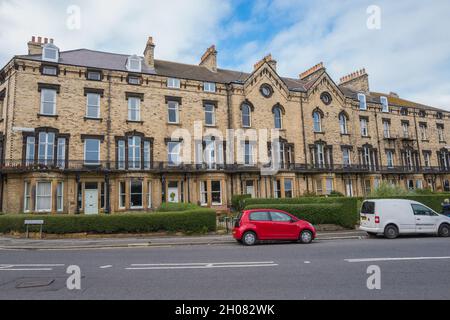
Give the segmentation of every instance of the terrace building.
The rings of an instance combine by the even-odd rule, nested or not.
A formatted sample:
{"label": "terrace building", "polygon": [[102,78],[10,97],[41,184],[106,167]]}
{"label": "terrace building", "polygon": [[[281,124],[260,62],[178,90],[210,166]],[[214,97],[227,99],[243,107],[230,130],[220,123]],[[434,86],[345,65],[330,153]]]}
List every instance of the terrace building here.
{"label": "terrace building", "polygon": [[[166,202],[189,202],[224,210],[229,206],[233,195],[250,194],[254,197],[296,197],[307,193],[326,194],[337,191],[349,196],[367,195],[384,180],[411,189],[431,188],[435,190],[450,191],[450,165],[449,144],[450,112],[405,100],[394,93],[384,94],[370,91],[368,75],[364,69],[344,77],[337,84],[328,74],[323,64],[319,64],[295,78],[287,78],[277,74],[277,62],[269,55],[257,63],[251,73],[219,69],[217,65],[217,52],[214,45],[205,52],[199,65],[190,65],[154,59],[155,45],[151,37],[146,44],[143,56],[115,54],[84,49],[61,52],[52,40],[33,37],[28,44],[29,54],[14,56],[0,72],[0,210],[7,213],[39,212],[44,213],[92,214],[151,210]],[[261,174],[267,163],[260,162],[261,144],[250,132],[262,129],[277,129],[281,141],[278,148],[266,142],[267,154],[280,159],[280,167],[274,176]],[[224,133],[230,128],[248,134],[232,151]],[[197,121],[202,123],[201,139],[174,138],[181,128],[193,132]]]}

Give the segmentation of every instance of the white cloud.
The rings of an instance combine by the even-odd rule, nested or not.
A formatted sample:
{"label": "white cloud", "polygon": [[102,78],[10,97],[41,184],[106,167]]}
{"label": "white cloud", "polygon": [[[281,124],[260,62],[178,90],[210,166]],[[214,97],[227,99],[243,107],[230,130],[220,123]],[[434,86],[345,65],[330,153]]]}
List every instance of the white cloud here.
{"label": "white cloud", "polygon": [[[153,36],[157,46],[156,57],[186,62],[198,62],[204,50],[216,41],[222,19],[229,14],[230,8],[229,4],[221,1],[209,0],[189,0],[161,1],[157,0],[143,1],[133,4],[125,0],[97,0],[93,1],[85,0],[76,1],[26,0],[1,0],[0,5],[0,40],[2,44],[0,51],[0,60],[3,64],[15,54],[26,54],[27,50],[26,42],[30,40],[32,35],[54,38],[57,45],[63,50],[82,48],[90,48],[107,51],[142,54],[148,36]],[[72,4],[78,5],[81,10],[81,30],[69,30],[66,23],[68,18],[67,9]]]}

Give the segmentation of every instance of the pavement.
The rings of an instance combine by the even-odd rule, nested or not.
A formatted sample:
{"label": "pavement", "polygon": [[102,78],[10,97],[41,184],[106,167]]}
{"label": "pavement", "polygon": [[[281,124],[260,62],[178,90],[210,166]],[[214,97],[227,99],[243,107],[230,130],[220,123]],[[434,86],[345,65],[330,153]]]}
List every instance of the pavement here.
{"label": "pavement", "polygon": [[[69,249],[124,248],[137,247],[185,246],[200,245],[214,245],[233,244],[236,242],[231,235],[212,235],[207,236],[197,236],[187,237],[163,236],[148,237],[112,238],[90,239],[52,239],[42,240],[20,239],[9,237],[0,237],[0,249],[23,250],[46,250]],[[362,239],[368,237],[365,232],[354,230],[349,231],[327,232],[319,232],[317,240],[322,241],[349,239]]]}
{"label": "pavement", "polygon": [[[250,300],[307,300],[326,299],[349,300],[355,299],[372,301],[384,299],[405,300],[439,299],[450,300],[450,239],[429,237],[403,237],[395,240],[376,239],[316,241],[309,245],[293,243],[269,244],[246,247],[233,242],[228,244],[160,247],[102,248],[98,249],[20,250],[5,249],[0,251],[0,300],[114,300],[118,299],[137,300],[235,300],[244,302]],[[78,283],[79,289],[73,286]]]}

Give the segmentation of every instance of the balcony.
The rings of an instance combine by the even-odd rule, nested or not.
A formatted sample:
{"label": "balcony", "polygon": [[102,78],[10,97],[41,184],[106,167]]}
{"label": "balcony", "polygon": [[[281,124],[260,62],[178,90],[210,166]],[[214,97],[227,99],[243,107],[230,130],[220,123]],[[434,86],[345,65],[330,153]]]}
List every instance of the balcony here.
{"label": "balcony", "polygon": [[59,163],[42,163],[24,164],[22,160],[7,160],[0,166],[0,170],[2,174],[13,173],[40,172],[75,173],[114,173],[129,172],[152,173],[206,173],[211,172],[234,173],[259,173],[263,170],[268,171],[290,172],[297,173],[355,173],[353,174],[362,173],[397,174],[418,173],[431,174],[450,173],[450,168],[431,167],[399,166],[394,167],[369,165],[345,165],[341,164],[325,165],[327,164],[320,165],[296,163],[282,163],[279,168],[272,168],[270,164],[262,164],[260,163],[251,165],[237,164],[212,164],[208,163],[198,164],[182,164],[174,165],[167,162],[151,162],[137,165],[133,165],[127,168],[123,162],[113,162],[103,161],[99,163],[92,164],[88,164],[83,161],[70,160]]}

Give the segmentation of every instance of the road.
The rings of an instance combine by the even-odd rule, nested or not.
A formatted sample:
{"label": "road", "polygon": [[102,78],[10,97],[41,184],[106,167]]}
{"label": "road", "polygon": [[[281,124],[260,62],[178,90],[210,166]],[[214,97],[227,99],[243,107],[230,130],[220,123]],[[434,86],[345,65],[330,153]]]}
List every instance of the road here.
{"label": "road", "polygon": [[[310,245],[290,244],[273,244],[245,247],[238,245],[185,246],[142,248],[54,251],[18,251],[0,250],[0,299],[124,299],[189,300],[193,299],[210,300],[266,300],[341,299],[450,299],[450,239],[424,237],[426,238],[403,238],[393,241],[381,239],[325,241]],[[373,264],[381,268],[381,290],[368,290],[367,285],[367,268]],[[81,268],[81,290],[67,290],[66,281],[69,276],[66,271],[71,264]]]}

